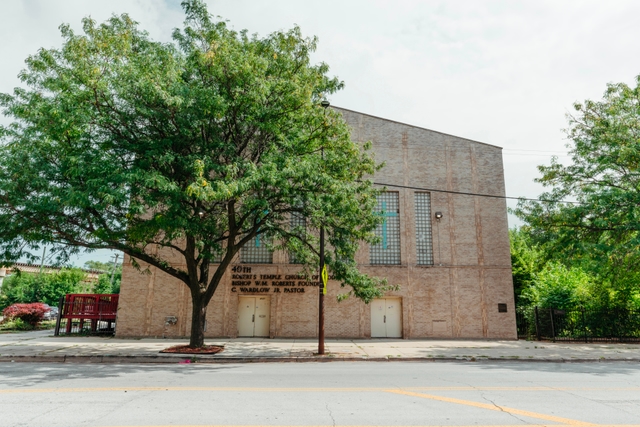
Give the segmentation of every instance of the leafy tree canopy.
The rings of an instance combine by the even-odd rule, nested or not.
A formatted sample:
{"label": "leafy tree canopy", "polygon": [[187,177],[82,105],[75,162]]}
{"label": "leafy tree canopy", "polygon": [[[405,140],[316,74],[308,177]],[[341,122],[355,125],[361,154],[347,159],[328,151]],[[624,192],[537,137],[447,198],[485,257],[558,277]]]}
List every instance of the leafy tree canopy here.
{"label": "leafy tree canopy", "polygon": [[92,260],[90,260],[86,262],[85,261],[84,268],[92,270],[102,271],[105,272],[111,271],[113,268],[113,263],[108,262],[104,262]]}
{"label": "leafy tree canopy", "polygon": [[[608,309],[622,305],[614,282],[602,274],[603,268],[597,263],[585,257],[566,259],[562,252],[553,251],[553,246],[557,242],[536,243],[530,234],[531,230],[527,225],[510,230],[513,279],[517,307],[526,311],[536,306],[544,308],[573,309],[581,308],[598,309]],[[631,291],[630,297],[624,300],[625,308],[638,308],[640,293]]]}
{"label": "leafy tree canopy", "polygon": [[98,280],[92,291],[96,293],[104,294],[119,293],[122,274],[122,264],[118,264],[114,266],[114,262],[104,262],[92,260],[85,262],[84,267],[88,269],[97,270],[103,272],[98,276]]}
{"label": "leafy tree canopy", "polygon": [[536,274],[540,269],[543,262],[541,252],[531,240],[526,228],[522,227],[509,230],[512,272],[516,304],[520,304],[520,297],[523,291],[534,284]]}
{"label": "leafy tree canopy", "polygon": [[536,241],[545,245],[547,251],[553,252],[566,263],[586,265],[598,274],[601,280],[610,281],[619,304],[624,305],[636,294],[640,270],[640,78],[638,75],[635,88],[622,83],[609,85],[601,101],[587,101],[575,104],[575,114],[569,117],[568,135],[570,142],[571,165],[563,165],[554,158],[550,166],[538,166],[542,176],[536,181],[551,189],[539,197],[543,202],[520,202],[515,213],[530,226],[531,234]]}
{"label": "leafy tree canopy", "polygon": [[23,273],[16,271],[4,279],[0,296],[0,309],[11,305],[15,303],[27,303],[40,302],[45,303],[51,306],[57,306],[59,302],[60,297],[68,293],[80,293],[86,285],[84,283],[87,277],[86,273],[77,268],[64,268],[57,272],[37,274],[31,273]]}
{"label": "leafy tree canopy", "polygon": [[[0,106],[14,123],[0,129],[0,257],[6,261],[37,255],[28,250],[50,242],[57,243],[57,255],[63,260],[80,249],[116,249],[174,276],[190,288],[193,305],[191,346],[202,346],[206,307],[227,268],[242,246],[260,234],[277,248],[291,251],[311,269],[318,261],[317,229],[325,226],[330,249],[326,260],[334,276],[355,295],[367,301],[383,293],[385,282],[359,273],[353,258],[360,241],[375,242],[373,231],[381,219],[373,213],[377,192],[367,178],[378,168],[370,154],[351,140],[349,128],[338,112],[320,107],[320,100],[342,88],[344,83],[327,75],[328,65],[309,63],[318,40],[303,37],[299,28],[275,32],[263,38],[230,29],[225,22],[212,19],[202,0],[183,1],[186,18],[184,28],[173,31],[173,43],[154,42],[128,15],[115,16],[101,25],[89,18],[83,19],[83,34],[75,34],[67,24],[60,27],[64,42],[60,49],[43,49],[26,60],[27,68],[19,74],[25,87],[0,96]],[[289,217],[294,213],[305,217],[307,226],[291,231]],[[184,269],[167,261],[167,248],[183,259]]]}

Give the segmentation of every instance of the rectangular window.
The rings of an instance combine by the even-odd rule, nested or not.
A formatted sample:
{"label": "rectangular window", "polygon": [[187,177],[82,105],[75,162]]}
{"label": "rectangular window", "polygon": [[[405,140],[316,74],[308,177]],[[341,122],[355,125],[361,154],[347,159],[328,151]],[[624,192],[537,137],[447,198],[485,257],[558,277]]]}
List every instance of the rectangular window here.
{"label": "rectangular window", "polygon": [[399,194],[396,192],[384,192],[379,195],[376,212],[383,217],[383,222],[379,225],[375,231],[376,235],[381,238],[381,243],[371,246],[370,253],[370,264],[377,264],[397,265],[401,263],[400,252],[400,229],[399,206]]}
{"label": "rectangular window", "polygon": [[[293,212],[292,211],[290,219],[290,230],[297,235],[304,236],[306,229],[306,219],[300,214]],[[301,264],[301,260],[298,260],[293,253],[289,253],[289,264]]]}
{"label": "rectangular window", "polygon": [[430,193],[418,193],[415,193],[416,234],[416,239],[417,261],[417,265],[433,265],[432,233],[430,201]]}
{"label": "rectangular window", "polygon": [[273,263],[273,252],[266,247],[264,236],[258,235],[253,240],[248,242],[241,248],[240,255],[241,263],[260,264],[269,264]]}

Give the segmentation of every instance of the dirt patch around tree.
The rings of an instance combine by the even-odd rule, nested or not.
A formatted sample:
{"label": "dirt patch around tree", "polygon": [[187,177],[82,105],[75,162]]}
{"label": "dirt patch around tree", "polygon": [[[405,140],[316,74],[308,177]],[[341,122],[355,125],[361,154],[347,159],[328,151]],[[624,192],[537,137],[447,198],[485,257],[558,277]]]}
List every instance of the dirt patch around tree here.
{"label": "dirt patch around tree", "polygon": [[160,353],[186,354],[215,354],[220,352],[224,350],[224,346],[210,345],[206,345],[202,347],[198,348],[192,348],[187,345],[179,345],[177,346],[173,346],[160,351]]}

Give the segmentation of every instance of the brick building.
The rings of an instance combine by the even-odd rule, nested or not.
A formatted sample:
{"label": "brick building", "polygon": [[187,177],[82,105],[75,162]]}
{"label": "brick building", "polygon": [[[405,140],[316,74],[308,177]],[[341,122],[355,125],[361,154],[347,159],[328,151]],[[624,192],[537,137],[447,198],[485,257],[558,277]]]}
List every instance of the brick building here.
{"label": "brick building", "polygon": [[[382,239],[379,245],[361,248],[356,257],[362,271],[376,276],[387,277],[390,284],[399,284],[401,288],[368,305],[353,297],[338,303],[339,283],[330,281],[325,302],[325,337],[482,338],[516,339],[516,332],[507,219],[501,148],[344,109],[338,109],[352,128],[353,141],[372,141],[376,159],[386,163],[373,180],[388,187],[377,202],[386,219],[378,230]],[[273,337],[316,337],[318,328],[318,289],[306,286],[295,275],[301,269],[284,253],[270,252],[258,240],[243,250],[226,275],[208,307],[206,337],[260,336]],[[190,296],[188,288],[176,279],[154,268],[149,276],[140,274],[125,259],[116,334],[120,336],[188,336],[190,325]]]}

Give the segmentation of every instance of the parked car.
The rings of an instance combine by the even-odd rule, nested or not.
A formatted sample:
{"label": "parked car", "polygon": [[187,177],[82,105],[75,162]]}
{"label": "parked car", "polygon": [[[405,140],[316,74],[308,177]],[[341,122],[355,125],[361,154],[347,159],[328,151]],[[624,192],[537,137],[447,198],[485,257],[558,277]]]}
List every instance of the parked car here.
{"label": "parked car", "polygon": [[44,316],[44,320],[56,320],[58,316],[58,308],[56,307],[52,307],[46,304],[44,304],[46,308],[48,308]]}

